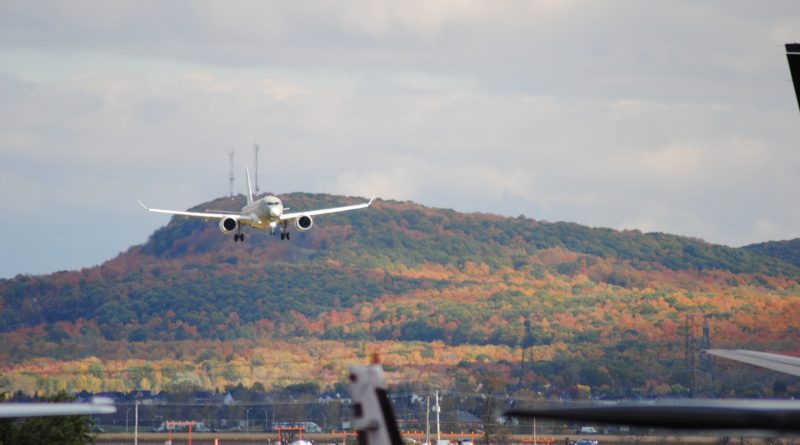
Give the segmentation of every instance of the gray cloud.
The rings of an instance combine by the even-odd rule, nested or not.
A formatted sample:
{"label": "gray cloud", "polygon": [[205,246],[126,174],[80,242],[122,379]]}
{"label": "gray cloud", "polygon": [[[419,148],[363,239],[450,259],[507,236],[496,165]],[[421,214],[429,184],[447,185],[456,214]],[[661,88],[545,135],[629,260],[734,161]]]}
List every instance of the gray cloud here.
{"label": "gray cloud", "polygon": [[355,2],[74,2],[50,5],[5,1],[0,6],[0,193],[5,208],[15,216],[0,223],[2,251],[15,253],[0,262],[0,276],[74,268],[98,263],[144,238],[167,219],[144,213],[135,203],[136,197],[158,206],[184,208],[227,193],[227,149],[237,148],[237,174],[250,160],[253,140],[262,144],[262,189],[340,193],[414,200],[429,205],[620,228],[665,231],[736,245],[769,239],[796,237],[800,221],[798,119],[782,45],[794,38],[800,7],[793,2],[768,4],[675,2],[652,4],[629,2]]}

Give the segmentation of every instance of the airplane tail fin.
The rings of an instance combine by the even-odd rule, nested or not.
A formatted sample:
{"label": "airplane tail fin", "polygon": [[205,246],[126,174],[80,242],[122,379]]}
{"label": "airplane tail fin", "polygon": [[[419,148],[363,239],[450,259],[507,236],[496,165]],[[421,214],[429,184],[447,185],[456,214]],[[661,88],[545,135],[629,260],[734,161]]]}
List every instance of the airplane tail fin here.
{"label": "airplane tail fin", "polygon": [[403,445],[401,436],[387,391],[382,367],[378,364],[362,366],[355,365],[350,367],[350,375],[351,383],[350,390],[354,413],[352,425],[357,432],[359,445]]}
{"label": "airplane tail fin", "polygon": [[247,202],[248,204],[252,204],[254,202],[252,188],[249,173],[249,168],[246,168],[247,188],[248,186]]}
{"label": "airplane tail fin", "polygon": [[793,83],[799,107],[800,105],[800,43],[787,43],[785,46],[789,65]]}

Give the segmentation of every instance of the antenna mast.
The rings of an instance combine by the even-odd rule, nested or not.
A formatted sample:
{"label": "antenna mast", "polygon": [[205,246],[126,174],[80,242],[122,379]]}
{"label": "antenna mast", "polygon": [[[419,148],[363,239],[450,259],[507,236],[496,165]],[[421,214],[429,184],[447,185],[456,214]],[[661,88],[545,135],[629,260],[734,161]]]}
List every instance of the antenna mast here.
{"label": "antenna mast", "polygon": [[259,145],[255,144],[254,145],[254,172],[255,188],[255,192],[257,195],[260,191],[258,177],[258,161],[259,149]]}
{"label": "antenna mast", "polygon": [[234,182],[235,178],[234,173],[234,153],[235,155],[234,149],[229,149],[228,153],[229,161],[229,197],[233,198],[234,188]]}

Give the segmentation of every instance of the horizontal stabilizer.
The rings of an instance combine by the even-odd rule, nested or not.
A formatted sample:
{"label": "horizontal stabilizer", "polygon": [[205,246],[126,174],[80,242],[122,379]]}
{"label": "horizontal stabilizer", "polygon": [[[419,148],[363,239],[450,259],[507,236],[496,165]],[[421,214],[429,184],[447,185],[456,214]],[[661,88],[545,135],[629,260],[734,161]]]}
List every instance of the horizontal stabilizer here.
{"label": "horizontal stabilizer", "polygon": [[682,400],[680,401],[662,401],[582,406],[523,409],[516,409],[506,412],[506,416],[522,418],[558,419],[581,422],[654,428],[663,428],[685,430],[754,430],[784,432],[800,432],[800,401],[731,400]]}
{"label": "horizontal stabilizer", "polygon": [[113,403],[112,399],[108,398],[97,397],[92,399],[90,403],[0,403],[0,418],[36,417],[74,415],[89,415],[112,414],[116,412],[116,408]]}

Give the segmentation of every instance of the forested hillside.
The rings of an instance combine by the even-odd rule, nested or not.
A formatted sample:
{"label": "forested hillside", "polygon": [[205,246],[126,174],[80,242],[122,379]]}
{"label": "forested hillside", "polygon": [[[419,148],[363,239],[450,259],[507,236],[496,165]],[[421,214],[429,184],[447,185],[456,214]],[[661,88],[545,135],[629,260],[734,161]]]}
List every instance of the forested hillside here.
{"label": "forested hillside", "polygon": [[[260,382],[267,387],[309,380],[326,386],[344,379],[344,368],[375,350],[382,353],[394,381],[472,386],[487,372],[504,376],[511,388],[518,381],[525,322],[530,321],[536,364],[526,367],[521,380],[526,390],[562,395],[686,394],[691,386],[706,392],[732,391],[711,376],[711,367],[692,373],[687,366],[698,349],[702,317],[709,315],[714,346],[756,347],[799,353],[796,321],[800,315],[798,244],[781,245],[780,255],[770,248],[732,248],[685,237],[605,229],[428,208],[413,203],[378,200],[370,209],[316,218],[314,228],[283,242],[265,232],[247,231],[247,242],[235,243],[212,222],[176,218],[139,245],[100,266],[79,271],[0,280],[0,359],[4,365],[0,384],[29,392],[86,389],[162,389],[181,384],[220,388],[230,384]],[[283,198],[293,211],[356,202],[352,198],[295,193]],[[761,375],[736,391],[761,395],[771,391],[770,375]],[[203,203],[195,209],[239,209],[244,197]],[[728,373],[730,382],[736,382],[738,368],[721,364],[712,373]]]}
{"label": "forested hillside", "polygon": [[796,266],[800,267],[800,238],[782,241],[770,241],[762,243],[754,244],[743,247],[743,249],[749,252],[761,255],[773,257]]}

